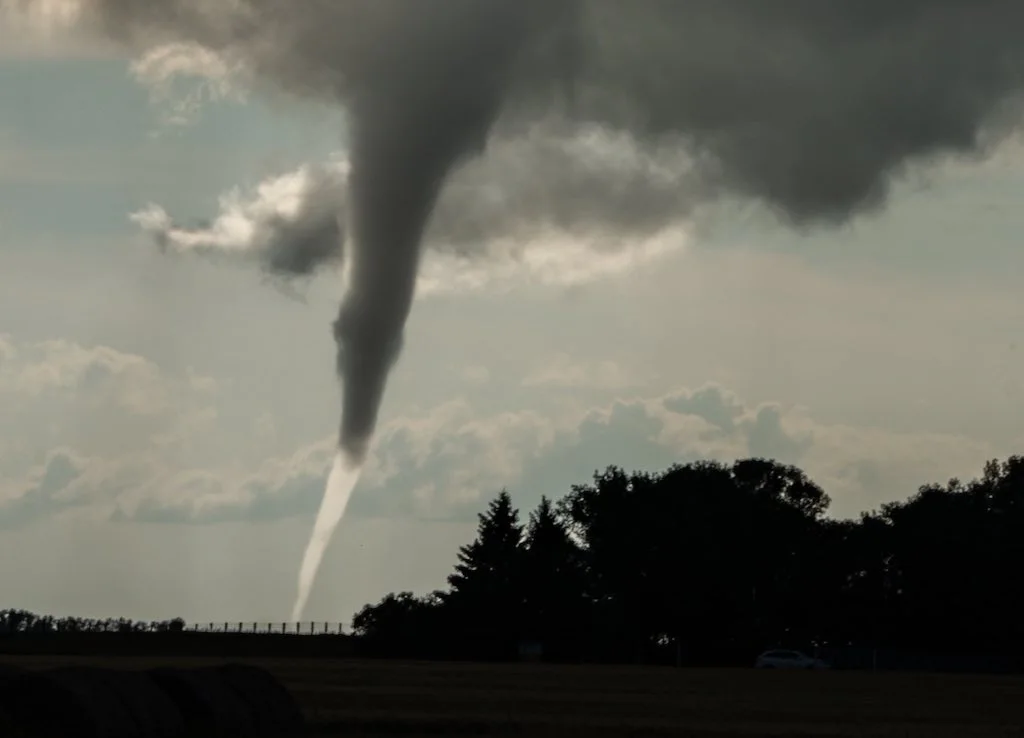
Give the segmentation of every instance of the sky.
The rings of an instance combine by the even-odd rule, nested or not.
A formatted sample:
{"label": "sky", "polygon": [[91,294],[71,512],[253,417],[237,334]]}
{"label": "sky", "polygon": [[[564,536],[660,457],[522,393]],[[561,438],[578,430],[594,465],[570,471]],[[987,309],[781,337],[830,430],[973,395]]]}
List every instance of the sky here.
{"label": "sky", "polygon": [[[1013,140],[983,163],[943,163],[912,184],[897,184],[888,207],[835,230],[793,231],[754,207],[722,207],[698,228],[674,227],[627,251],[595,255],[566,238],[535,244],[519,259],[468,263],[428,259],[400,362],[393,373],[367,469],[325,560],[306,613],[311,620],[349,622],[356,609],[396,589],[423,592],[443,586],[458,547],[473,539],[477,513],[505,486],[526,516],[543,495],[556,498],[609,464],[654,471],[676,462],[764,456],[800,466],[832,497],[831,514],[844,518],[914,494],[919,485],[980,475],[983,463],[1024,449],[1024,305],[1015,275],[1024,272],[1018,236],[1024,223],[1024,155]],[[345,149],[342,114],[328,105],[297,105],[207,82],[173,86],[156,70],[100,44],[0,27],[0,593],[0,605],[49,613],[199,621],[282,621],[291,607],[297,572],[334,449],[339,402],[331,329],[343,280],[332,270],[284,287],[250,263],[161,252],[132,216],[155,204],[189,223],[212,223],[225,212],[244,218],[267,191],[256,188]]]}

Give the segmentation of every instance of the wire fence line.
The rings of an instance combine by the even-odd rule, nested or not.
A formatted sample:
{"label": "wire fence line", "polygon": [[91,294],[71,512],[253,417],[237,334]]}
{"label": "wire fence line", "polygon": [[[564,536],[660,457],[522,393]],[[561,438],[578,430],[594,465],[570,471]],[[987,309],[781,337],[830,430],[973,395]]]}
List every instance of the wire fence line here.
{"label": "wire fence line", "polygon": [[232,634],[261,634],[312,635],[343,635],[350,632],[345,623],[324,621],[282,622],[251,622],[238,621],[234,622],[198,622],[189,624],[183,629],[190,632]]}
{"label": "wire fence line", "polygon": [[323,635],[343,635],[351,632],[350,624],[334,621],[202,621],[188,622],[182,618],[160,621],[139,621],[123,618],[91,619],[87,618],[40,616],[27,611],[9,609],[0,611],[0,635],[26,635],[103,633],[108,634],[162,634],[182,632],[260,634]]}

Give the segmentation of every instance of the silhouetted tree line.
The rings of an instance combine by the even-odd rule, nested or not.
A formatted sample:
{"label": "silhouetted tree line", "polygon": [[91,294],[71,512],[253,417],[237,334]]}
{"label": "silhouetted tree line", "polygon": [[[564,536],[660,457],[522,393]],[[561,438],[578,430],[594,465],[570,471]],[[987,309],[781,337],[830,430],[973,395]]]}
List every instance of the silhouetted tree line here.
{"label": "silhouetted tree line", "polygon": [[163,621],[135,621],[123,618],[94,619],[73,617],[55,617],[47,615],[38,615],[28,611],[16,609],[0,610],[0,635],[29,634],[118,633],[122,634],[145,633],[169,633],[182,632],[185,628],[185,621],[179,618]]}
{"label": "silhouetted tree line", "polygon": [[612,466],[555,503],[545,498],[524,524],[505,490],[480,514],[477,539],[460,549],[448,589],[418,598],[409,593],[392,594],[358,612],[352,626],[369,655],[499,659],[514,658],[524,643],[542,644],[545,658],[560,660],[747,663],[758,650],[778,646],[812,649],[815,645],[994,653],[1024,658],[1024,458],[1014,457],[1005,462],[989,462],[978,480],[925,486],[906,501],[889,503],[852,521],[828,518],[829,497],[798,468],[758,458],[728,465],[708,461],[674,466],[661,473],[629,473]]}

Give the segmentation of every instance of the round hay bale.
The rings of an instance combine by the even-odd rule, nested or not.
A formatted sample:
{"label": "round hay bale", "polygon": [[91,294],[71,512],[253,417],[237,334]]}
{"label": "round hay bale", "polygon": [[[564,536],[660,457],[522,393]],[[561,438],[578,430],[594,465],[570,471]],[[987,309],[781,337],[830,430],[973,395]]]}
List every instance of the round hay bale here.
{"label": "round hay bale", "polygon": [[185,723],[172,701],[143,673],[88,667],[65,667],[38,672],[25,672],[9,678],[0,690],[0,712],[5,712],[12,734],[34,736],[80,735],[101,738],[177,738],[185,735]]}
{"label": "round hay bale", "polygon": [[224,679],[214,672],[206,669],[186,669],[163,667],[148,671],[153,681],[173,702],[182,716],[190,735],[215,736],[245,736],[256,735],[257,726],[250,707]]}
{"label": "round hay bale", "polygon": [[177,738],[185,735],[185,722],[173,701],[161,690],[145,672],[85,667],[72,667],[59,670],[63,678],[88,682],[114,696],[131,719],[134,729],[133,734],[145,738]]}
{"label": "round hay bale", "polygon": [[22,735],[33,736],[81,736],[85,738],[115,738],[138,735],[135,723],[118,699],[101,685],[77,675],[62,674],[58,671],[45,672],[27,672],[9,679],[0,690],[0,712],[4,712]]}
{"label": "round hay bale", "polygon": [[226,682],[248,705],[258,730],[254,735],[291,737],[307,735],[307,725],[303,714],[292,694],[267,670],[250,665],[231,663],[207,668]]}

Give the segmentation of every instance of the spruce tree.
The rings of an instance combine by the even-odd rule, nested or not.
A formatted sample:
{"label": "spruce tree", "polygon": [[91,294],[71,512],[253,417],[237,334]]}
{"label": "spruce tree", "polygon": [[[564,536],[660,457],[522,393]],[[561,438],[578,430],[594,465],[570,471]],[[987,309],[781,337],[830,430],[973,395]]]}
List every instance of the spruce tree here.
{"label": "spruce tree", "polygon": [[479,518],[477,539],[459,549],[456,570],[447,578],[451,589],[447,600],[457,613],[466,637],[487,644],[487,650],[507,655],[519,638],[523,599],[522,580],[523,527],[519,520],[519,514],[506,490],[502,491]]}
{"label": "spruce tree", "polygon": [[523,572],[525,595],[525,624],[531,636],[542,640],[549,652],[567,649],[569,636],[585,628],[587,623],[583,622],[584,590],[583,572],[579,549],[572,540],[564,523],[558,516],[550,500],[543,496],[538,508],[531,513],[526,535]]}

